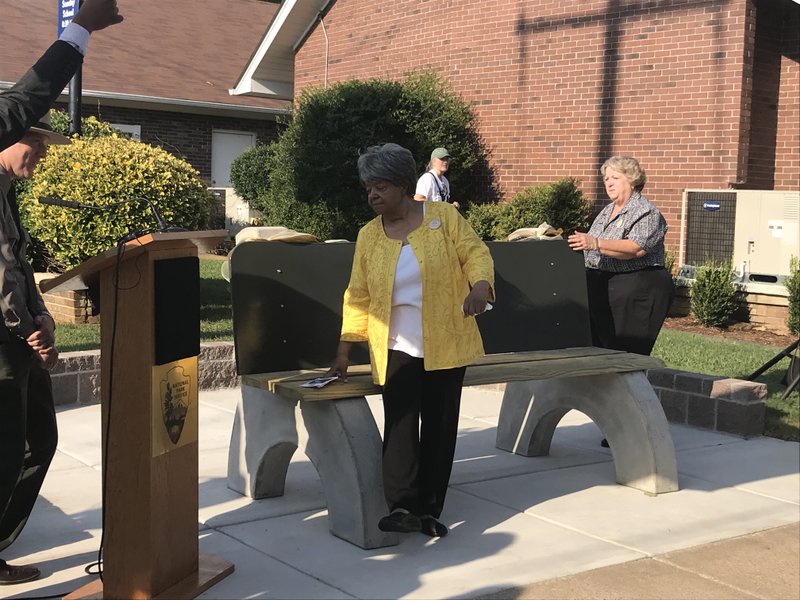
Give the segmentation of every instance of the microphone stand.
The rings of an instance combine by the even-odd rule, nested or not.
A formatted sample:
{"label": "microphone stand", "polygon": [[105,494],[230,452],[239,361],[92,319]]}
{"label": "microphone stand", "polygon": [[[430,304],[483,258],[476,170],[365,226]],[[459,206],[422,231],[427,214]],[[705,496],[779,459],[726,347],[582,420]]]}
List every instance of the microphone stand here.
{"label": "microphone stand", "polygon": [[[134,197],[100,206],[70,201],[55,197],[39,197],[39,203],[46,205],[51,205],[77,209],[106,210],[124,204],[132,202],[146,202],[156,223],[158,232],[171,232],[186,231],[184,228],[168,225],[161,216],[152,202],[147,197]],[[121,237],[118,243],[125,243],[145,233],[145,230],[136,230]]]}

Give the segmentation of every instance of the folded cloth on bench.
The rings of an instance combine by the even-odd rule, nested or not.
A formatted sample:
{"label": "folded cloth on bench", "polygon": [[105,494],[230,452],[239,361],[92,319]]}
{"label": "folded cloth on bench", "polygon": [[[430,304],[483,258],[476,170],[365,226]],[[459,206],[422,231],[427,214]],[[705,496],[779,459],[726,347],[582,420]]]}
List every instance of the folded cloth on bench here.
{"label": "folded cloth on bench", "polygon": [[518,241],[558,239],[562,239],[563,228],[554,228],[545,221],[539,227],[531,228],[521,228],[514,231],[507,236],[507,241]]}
{"label": "folded cloth on bench", "polygon": [[279,241],[291,243],[310,243],[319,242],[320,240],[311,234],[295,231],[282,226],[274,226],[270,227],[246,227],[236,234],[235,238],[236,244],[246,241],[262,240],[267,241]]}

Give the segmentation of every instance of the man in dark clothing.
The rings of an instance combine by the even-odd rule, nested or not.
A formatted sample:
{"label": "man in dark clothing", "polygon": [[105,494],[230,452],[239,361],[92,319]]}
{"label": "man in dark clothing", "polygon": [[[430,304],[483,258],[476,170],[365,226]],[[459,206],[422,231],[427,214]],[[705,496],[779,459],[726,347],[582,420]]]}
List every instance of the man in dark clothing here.
{"label": "man in dark clothing", "polygon": [[[63,34],[16,85],[0,96],[0,553],[18,537],[32,510],[57,444],[56,418],[48,369],[56,364],[58,357],[54,337],[55,323],[46,308],[33,278],[33,271],[27,260],[28,236],[21,224],[13,183],[14,179],[30,179],[38,162],[45,156],[48,143],[70,143],[67,139],[50,131],[49,120],[40,121],[81,63],[87,47],[90,33],[121,21],[115,0],[86,0]],[[0,559],[0,585],[17,584],[35,579],[41,574],[36,566],[14,566]]]}

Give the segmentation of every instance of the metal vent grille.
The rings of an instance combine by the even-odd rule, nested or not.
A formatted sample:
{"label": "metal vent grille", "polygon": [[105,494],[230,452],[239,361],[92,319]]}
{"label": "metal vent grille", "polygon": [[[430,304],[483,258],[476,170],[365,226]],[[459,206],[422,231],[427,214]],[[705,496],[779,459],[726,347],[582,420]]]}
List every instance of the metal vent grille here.
{"label": "metal vent grille", "polygon": [[685,263],[689,265],[700,266],[709,260],[728,262],[732,261],[733,256],[736,209],[736,192],[693,192],[689,191],[687,195],[687,228],[685,258]]}
{"label": "metal vent grille", "polygon": [[796,193],[788,193],[784,195],[784,219],[796,220],[800,218],[800,194]]}

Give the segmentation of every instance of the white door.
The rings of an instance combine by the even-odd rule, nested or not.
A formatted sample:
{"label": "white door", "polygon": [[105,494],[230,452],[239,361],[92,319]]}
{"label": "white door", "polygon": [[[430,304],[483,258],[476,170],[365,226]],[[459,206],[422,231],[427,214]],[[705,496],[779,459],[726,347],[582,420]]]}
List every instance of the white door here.
{"label": "white door", "polygon": [[212,187],[231,187],[230,178],[230,170],[233,161],[245,151],[252,148],[256,145],[256,137],[254,133],[218,130],[213,130],[212,135]]}

